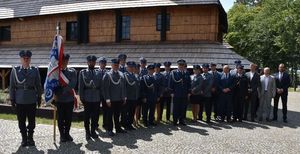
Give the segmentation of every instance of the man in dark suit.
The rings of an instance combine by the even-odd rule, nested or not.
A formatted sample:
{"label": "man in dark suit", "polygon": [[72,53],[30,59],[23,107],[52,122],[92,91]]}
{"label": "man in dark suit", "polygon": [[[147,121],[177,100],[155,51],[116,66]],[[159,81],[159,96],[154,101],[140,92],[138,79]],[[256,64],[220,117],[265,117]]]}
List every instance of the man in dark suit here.
{"label": "man in dark suit", "polygon": [[242,65],[238,65],[237,67],[237,71],[235,76],[235,84],[234,99],[233,110],[233,121],[237,121],[242,122],[243,110],[246,99],[248,97],[247,92],[248,94],[248,81],[246,76],[244,73],[244,66]]}
{"label": "man in dark suit", "polygon": [[223,68],[223,72],[222,72],[220,80],[219,79],[218,89],[220,92],[220,110],[221,122],[223,122],[226,116],[227,119],[227,122],[231,122],[232,108],[232,96],[234,88],[234,77],[230,74],[228,65],[224,65]]}
{"label": "man in dark suit", "polygon": [[290,85],[290,77],[288,73],[286,71],[285,73],[285,68],[284,64],[280,64],[278,68],[279,72],[274,75],[276,82],[276,95],[274,99],[274,105],[273,116],[273,120],[276,121],[277,119],[277,115],[279,98],[281,97],[282,104],[283,108],[282,110],[283,114],[283,120],[286,124],[287,122],[287,104],[288,88]]}
{"label": "man in dark suit", "polygon": [[257,102],[258,96],[258,90],[260,87],[261,82],[260,81],[260,76],[256,71],[257,64],[250,64],[250,72],[247,72],[246,75],[248,79],[249,84],[248,85],[248,101],[246,101],[244,113],[244,115],[243,119],[246,120],[247,120],[248,111],[249,107],[249,103],[250,105],[251,121],[254,122],[256,111],[256,107],[258,104],[258,100]]}

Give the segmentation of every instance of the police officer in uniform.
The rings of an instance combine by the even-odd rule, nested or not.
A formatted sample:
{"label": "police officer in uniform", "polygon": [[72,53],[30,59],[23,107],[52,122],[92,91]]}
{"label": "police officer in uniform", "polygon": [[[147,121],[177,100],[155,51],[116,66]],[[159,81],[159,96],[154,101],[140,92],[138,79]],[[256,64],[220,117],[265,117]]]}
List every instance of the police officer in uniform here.
{"label": "police officer in uniform", "polygon": [[206,118],[206,122],[209,123],[210,123],[211,118],[211,114],[212,104],[210,100],[212,96],[212,92],[213,76],[209,73],[208,72],[209,68],[209,64],[203,64],[202,66],[203,74],[202,72],[203,84],[203,92],[202,96],[204,107],[205,105]]}
{"label": "police officer in uniform", "polygon": [[[10,99],[13,107],[16,107],[17,114],[18,124],[22,137],[21,146],[35,146],[35,141],[34,143],[33,137],[35,126],[35,121],[36,107],[41,105],[41,94],[42,90],[40,76],[38,68],[31,66],[30,65],[32,53],[28,50],[24,51],[23,49],[19,54],[21,62],[21,66],[17,66],[13,67],[10,77],[10,85],[9,89]],[[28,124],[26,127],[26,119],[28,119]]]}
{"label": "police officer in uniform", "polygon": [[235,68],[236,69],[230,70],[230,74],[233,76],[235,76],[237,72],[237,68],[240,64],[241,66],[241,61],[240,60],[236,60],[235,62],[234,60]]}
{"label": "police officer in uniform", "polygon": [[71,126],[73,109],[74,109],[74,105],[76,97],[75,98],[74,88],[76,87],[77,81],[77,73],[75,69],[67,67],[69,62],[70,55],[68,54],[64,54],[63,57],[62,68],[62,72],[69,81],[69,83],[65,85],[61,83],[59,87],[55,90],[55,104],[57,105],[58,119],[58,126],[60,134],[60,142],[74,141],[73,140],[73,138],[69,134]]}
{"label": "police officer in uniform", "polygon": [[215,62],[214,64],[213,62],[209,65],[211,66],[211,70],[208,72],[212,75],[213,79],[212,90],[211,90],[212,92],[211,103],[213,105],[214,113],[214,119],[217,121],[221,119],[219,113],[218,108],[219,102],[218,104],[219,95],[219,91],[217,89],[218,83],[220,79],[221,74],[217,71],[216,66],[217,66]]}
{"label": "police officer in uniform", "polygon": [[161,111],[160,116],[162,118],[164,107],[166,104],[166,120],[169,121],[170,121],[170,117],[171,101],[171,94],[168,83],[169,84],[171,69],[171,62],[167,61],[165,62],[164,63],[165,71],[162,73],[164,78],[162,79],[164,80],[163,83],[164,87],[163,92],[163,96],[160,101],[160,107]]}
{"label": "police officer in uniform", "polygon": [[[193,65],[193,69],[194,75],[192,76],[191,89],[190,103],[192,104],[192,108],[193,118],[192,122],[196,122],[199,112],[199,107],[200,103],[202,103],[203,85],[203,79],[200,70],[201,69],[200,65]],[[201,113],[201,117],[199,117],[202,121],[202,111]]]}
{"label": "police officer in uniform", "polygon": [[126,63],[127,55],[125,54],[119,54],[118,57],[120,63],[119,70],[120,71],[123,73],[125,73],[127,71],[126,68]]}
{"label": "police officer in uniform", "polygon": [[126,90],[126,94],[127,98],[125,108],[125,114],[122,118],[122,123],[126,130],[134,130],[136,129],[132,126],[134,121],[135,109],[139,96],[140,87],[139,85],[139,81],[137,76],[135,76],[134,71],[136,67],[136,63],[132,61],[128,61],[130,62],[127,62],[127,72],[124,73]]}
{"label": "police officer in uniform", "polygon": [[181,59],[177,61],[178,67],[178,69],[171,72],[170,83],[170,89],[172,90],[172,94],[174,98],[173,100],[174,105],[173,112],[173,125],[177,126],[179,120],[179,124],[184,125],[186,125],[185,121],[185,117],[188,99],[190,95],[191,87],[191,79],[189,75],[185,72],[185,68],[186,64],[185,60]]}
{"label": "police officer in uniform", "polygon": [[154,74],[153,76],[154,70],[154,65],[148,65],[147,67],[148,71],[148,75],[144,75],[141,80],[141,87],[142,97],[141,95],[143,102],[142,108],[143,118],[143,123],[145,127],[148,127],[149,125],[153,126],[157,126],[156,125],[154,122],[155,105],[158,100],[158,90],[157,83],[156,85]]}
{"label": "police officer in uniform", "polygon": [[99,113],[100,109],[101,93],[101,86],[102,81],[100,71],[95,69],[95,66],[97,58],[97,57],[93,55],[89,55],[88,57],[87,55],[87,60],[88,68],[86,69],[81,70],[79,76],[79,87],[78,87],[80,99],[84,106],[84,125],[86,133],[86,140],[90,140],[92,138],[91,137],[95,139],[99,137],[96,133],[96,129],[98,125]]}
{"label": "police officer in uniform", "polygon": [[126,133],[126,131],[121,128],[120,121],[120,116],[121,110],[124,106],[126,103],[126,94],[125,79],[123,73],[119,71],[119,59],[111,59],[112,65],[111,64],[112,69],[105,74],[103,78],[103,95],[106,101],[107,105],[107,118],[105,124],[107,124],[106,129],[108,133],[109,136],[114,136],[114,133],[112,132],[113,128],[113,122],[112,117],[114,117],[114,123],[116,131],[116,133]]}
{"label": "police officer in uniform", "polygon": [[147,63],[147,60],[143,57],[141,57],[140,60],[140,72],[141,76],[147,75],[148,73],[148,71],[146,67]]}
{"label": "police officer in uniform", "polygon": [[157,98],[158,96],[158,101],[156,103],[156,107],[157,119],[157,123],[161,123],[160,122],[162,119],[162,117],[160,116],[162,112],[161,106],[160,105],[160,101],[163,96],[163,91],[165,88],[164,81],[164,77],[162,73],[160,71],[161,64],[159,63],[154,63],[154,72],[155,70],[154,75],[155,81],[158,89],[157,94],[158,94]]}
{"label": "police officer in uniform", "polygon": [[[98,60],[99,65],[99,69],[98,70],[100,74],[100,79],[102,80],[104,76],[107,71],[106,67],[107,61],[105,57],[100,57]],[[102,111],[103,117],[102,115],[103,120],[103,124],[102,126],[105,130],[106,126],[105,121],[107,113],[106,111],[107,109],[107,105],[104,98],[103,93],[103,85],[101,88],[101,95],[100,100],[101,98]],[[98,120],[99,122],[100,111],[99,114],[97,122]],[[98,123],[97,128],[99,128],[99,124]]]}
{"label": "police officer in uniform", "polygon": [[233,104],[234,102],[233,109],[233,120],[234,122],[238,120],[240,122],[242,122],[244,105],[248,96],[248,80],[245,74],[244,73],[244,66],[242,65],[238,65],[237,68],[237,72],[235,76],[235,84],[234,99]]}

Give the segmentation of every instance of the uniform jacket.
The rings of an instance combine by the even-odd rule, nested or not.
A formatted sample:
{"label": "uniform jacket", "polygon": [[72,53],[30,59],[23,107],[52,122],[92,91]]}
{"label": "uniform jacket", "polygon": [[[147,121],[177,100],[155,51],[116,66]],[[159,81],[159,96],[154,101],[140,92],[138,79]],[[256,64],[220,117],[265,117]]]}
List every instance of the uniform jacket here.
{"label": "uniform jacket", "polygon": [[101,95],[102,80],[101,75],[99,70],[93,69],[83,69],[85,70],[81,70],[79,74],[79,80],[78,89],[80,98],[83,103],[86,102],[99,102],[101,101],[102,93]]}
{"label": "uniform jacket", "polygon": [[34,67],[29,67],[26,72],[26,70],[20,66],[15,66],[17,67],[13,67],[13,68],[10,75],[10,83],[9,92],[11,101],[13,101],[17,104],[34,104],[41,100],[42,89],[40,76],[38,68]]}
{"label": "uniform jacket", "polygon": [[59,86],[55,91],[56,97],[56,101],[59,102],[63,102],[61,103],[68,102],[73,102],[75,98],[74,97],[73,90],[76,86],[77,82],[77,73],[75,69],[73,68],[67,68],[64,70],[62,70],[62,72],[66,77],[69,81],[69,84],[63,87],[64,86]]}
{"label": "uniform jacket", "polygon": [[111,71],[106,72],[103,78],[103,95],[106,101],[110,100],[112,102],[125,100],[126,94],[125,80],[124,75],[123,73],[119,71],[115,72],[113,70],[109,70]]}
{"label": "uniform jacket", "polygon": [[170,83],[169,85],[171,90],[175,97],[184,98],[189,96],[187,95],[191,93],[191,79],[189,73],[185,72],[186,71],[181,72],[177,69],[178,70],[174,70],[171,72]]}

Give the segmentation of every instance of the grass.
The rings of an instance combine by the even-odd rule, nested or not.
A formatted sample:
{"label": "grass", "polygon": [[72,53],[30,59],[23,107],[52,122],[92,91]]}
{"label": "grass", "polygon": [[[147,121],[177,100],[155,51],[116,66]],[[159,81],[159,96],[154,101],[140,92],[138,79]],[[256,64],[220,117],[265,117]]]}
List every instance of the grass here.
{"label": "grass", "polygon": [[294,88],[289,88],[288,91],[290,92],[300,92],[300,88],[297,88],[296,91],[294,91]]}
{"label": "grass", "polygon": [[[39,124],[53,125],[53,119],[48,119],[44,118],[36,117],[36,123]],[[17,116],[14,114],[6,114],[0,113],[0,119],[9,120],[17,121]],[[83,121],[73,121],[72,123],[72,127],[79,128],[84,128],[84,124]],[[186,115],[188,120],[192,119],[193,115],[192,117],[192,111],[188,110]],[[99,125],[101,126],[103,122],[102,117],[102,115],[100,115],[99,120]],[[166,121],[166,117],[165,115],[166,111],[164,109],[163,119],[161,120]],[[203,117],[205,121],[206,117],[204,113],[203,116]]]}

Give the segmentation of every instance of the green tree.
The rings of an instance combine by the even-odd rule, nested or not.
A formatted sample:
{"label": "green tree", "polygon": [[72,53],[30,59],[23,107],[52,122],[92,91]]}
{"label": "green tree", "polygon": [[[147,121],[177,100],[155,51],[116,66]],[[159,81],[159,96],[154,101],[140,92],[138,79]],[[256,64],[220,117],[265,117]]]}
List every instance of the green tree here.
{"label": "green tree", "polygon": [[265,0],[260,2],[260,5],[251,5],[251,1],[238,1],[228,13],[228,19],[229,27],[228,32],[225,36],[225,40],[234,47],[237,53],[260,65],[262,67],[269,66],[275,72],[279,63],[283,63],[292,70],[293,78],[295,82],[297,80],[295,70],[299,69],[300,59],[300,17],[300,0]]}

